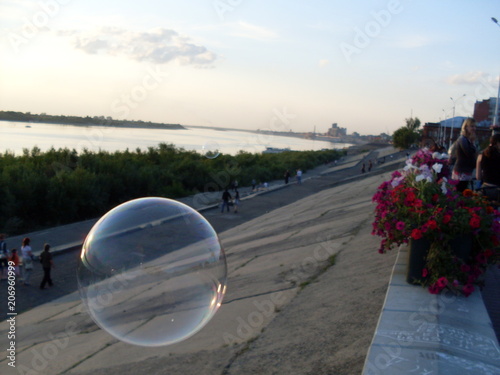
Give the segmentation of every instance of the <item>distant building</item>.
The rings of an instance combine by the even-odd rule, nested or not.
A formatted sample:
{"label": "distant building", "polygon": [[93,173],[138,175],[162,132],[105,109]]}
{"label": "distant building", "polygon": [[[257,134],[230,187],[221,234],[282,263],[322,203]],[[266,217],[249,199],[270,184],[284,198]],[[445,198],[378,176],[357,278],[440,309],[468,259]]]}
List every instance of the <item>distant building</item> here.
{"label": "distant building", "polygon": [[[421,143],[422,147],[432,147],[436,145],[443,146],[448,149],[450,145],[450,132],[451,134],[451,143],[455,141],[460,135],[462,123],[467,117],[458,116],[438,123],[433,123],[429,122],[424,125],[422,133],[422,139]],[[491,136],[491,129],[489,125],[487,126],[478,123],[476,131],[478,143],[481,144],[488,141]]]}
{"label": "distant building", "polygon": [[474,108],[474,113],[473,118],[477,121],[478,125],[482,127],[490,127],[496,133],[500,132],[499,121],[500,123],[500,108],[498,109],[497,116],[497,120],[495,129],[492,128],[494,122],[496,103],[498,98],[493,97],[480,101],[476,101]]}
{"label": "distant building", "polygon": [[345,137],[347,134],[347,129],[345,128],[340,128],[337,123],[333,123],[330,129],[328,129],[327,135],[333,137]]}

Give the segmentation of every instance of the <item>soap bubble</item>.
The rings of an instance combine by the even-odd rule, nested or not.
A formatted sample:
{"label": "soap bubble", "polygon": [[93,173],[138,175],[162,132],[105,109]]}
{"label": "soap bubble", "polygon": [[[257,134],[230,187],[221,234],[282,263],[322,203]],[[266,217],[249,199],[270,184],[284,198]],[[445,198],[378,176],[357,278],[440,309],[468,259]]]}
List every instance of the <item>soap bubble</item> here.
{"label": "soap bubble", "polygon": [[93,226],[83,245],[77,275],[80,294],[83,302],[94,321],[103,329],[121,341],[142,346],[162,346],[179,342],[193,335],[206,325],[220,306],[226,289],[227,266],[224,252],[213,228],[197,211],[179,202],[164,198],[151,197],[137,199],[121,204],[107,213]]}
{"label": "soap bubble", "polygon": [[220,148],[218,143],[214,141],[210,141],[205,143],[202,147],[202,152],[204,156],[210,159],[214,159],[220,155],[220,151],[219,150]]}

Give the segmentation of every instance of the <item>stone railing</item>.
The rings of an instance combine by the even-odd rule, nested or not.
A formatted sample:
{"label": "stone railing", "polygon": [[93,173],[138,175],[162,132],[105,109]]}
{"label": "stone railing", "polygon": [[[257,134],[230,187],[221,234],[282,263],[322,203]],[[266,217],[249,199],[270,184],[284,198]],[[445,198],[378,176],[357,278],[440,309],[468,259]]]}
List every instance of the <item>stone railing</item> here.
{"label": "stone railing", "polygon": [[491,321],[482,299],[481,294],[478,290],[468,297],[445,293],[437,295],[430,294],[426,289],[406,283],[406,274],[408,254],[407,247],[402,247],[399,252],[377,327],[365,363],[363,375],[399,375],[406,374],[433,375],[448,374],[487,375],[500,374],[500,350]]}

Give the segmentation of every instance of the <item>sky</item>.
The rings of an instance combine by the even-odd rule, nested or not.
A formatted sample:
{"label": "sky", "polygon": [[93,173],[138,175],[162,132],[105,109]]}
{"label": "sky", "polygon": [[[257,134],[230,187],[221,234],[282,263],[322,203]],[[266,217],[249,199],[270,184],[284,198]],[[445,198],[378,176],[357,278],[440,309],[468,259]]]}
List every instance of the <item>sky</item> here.
{"label": "sky", "polygon": [[471,116],[475,101],[497,96],[500,70],[500,26],[492,21],[492,16],[500,21],[500,3],[496,0],[372,0],[348,1],[326,0],[191,0],[187,1],[155,0],[134,1],[124,0],[0,0],[0,110],[80,116],[110,116],[114,119],[147,121],[255,130],[326,132],[334,122],[351,133],[370,134],[391,133],[405,124],[405,118],[417,117],[423,122],[435,122],[454,116]]}

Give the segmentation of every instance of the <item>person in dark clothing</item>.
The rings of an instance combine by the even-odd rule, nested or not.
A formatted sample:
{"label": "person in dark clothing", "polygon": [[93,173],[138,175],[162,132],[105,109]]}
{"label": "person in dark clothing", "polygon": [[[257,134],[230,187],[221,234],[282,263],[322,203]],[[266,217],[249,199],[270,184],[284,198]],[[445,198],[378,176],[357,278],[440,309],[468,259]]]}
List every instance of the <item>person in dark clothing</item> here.
{"label": "person in dark clothing", "polygon": [[289,178],[290,180],[291,175],[289,170],[286,170],[284,176],[285,185],[286,184],[290,183],[289,182]]}
{"label": "person in dark clothing", "polygon": [[232,198],[227,188],[226,188],[222,195],[221,214],[224,210],[224,207],[227,207],[227,212],[231,211],[230,210],[229,206],[229,202]]}
{"label": "person in dark clothing", "polygon": [[53,268],[54,267],[52,259],[52,255],[50,252],[50,245],[45,243],[43,252],[40,255],[40,261],[42,265],[44,273],[44,275],[42,281],[40,285],[40,289],[44,289],[47,282],[49,286],[50,286],[54,285],[53,284],[51,277],[51,268]]}
{"label": "person in dark clothing", "polygon": [[9,253],[7,249],[7,245],[5,241],[5,234],[1,233],[0,234],[0,279],[6,279],[7,277],[8,263]]}
{"label": "person in dark clothing", "polygon": [[476,176],[477,180],[482,181],[481,189],[488,198],[496,202],[500,201],[500,134],[496,134],[491,137],[489,146],[478,156],[476,166]]}
{"label": "person in dark clothing", "polygon": [[477,152],[476,148],[474,144],[476,140],[476,121],[472,118],[466,118],[462,125],[460,137],[456,140],[456,160],[452,174],[452,179],[459,181],[457,185],[457,190],[462,193],[468,186],[472,178],[473,171],[476,166]]}

